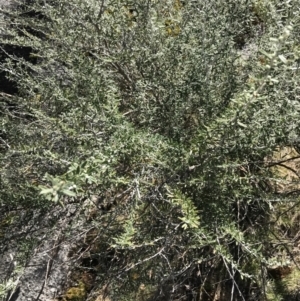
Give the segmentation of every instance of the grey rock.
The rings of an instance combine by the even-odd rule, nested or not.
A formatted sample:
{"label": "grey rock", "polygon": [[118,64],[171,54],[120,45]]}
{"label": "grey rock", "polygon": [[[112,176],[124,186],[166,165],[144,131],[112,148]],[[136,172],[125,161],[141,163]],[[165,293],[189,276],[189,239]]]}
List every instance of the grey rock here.
{"label": "grey rock", "polygon": [[[70,250],[81,240],[79,233],[80,223],[77,216],[78,212],[74,209],[74,205],[68,205],[64,208],[60,208],[54,207],[53,210],[43,217],[38,214],[32,218],[32,222],[27,225],[28,230],[24,226],[24,232],[18,234],[27,236],[26,232],[33,233],[34,237],[39,243],[35,248],[26,264],[22,274],[17,274],[14,270],[15,252],[18,248],[18,244],[13,242],[0,254],[0,283],[8,280],[13,279],[15,283],[15,287],[9,291],[5,298],[0,299],[2,301],[48,301],[53,300],[63,294],[70,272],[74,267],[72,264],[72,260],[69,256]],[[31,226],[35,225],[37,220],[42,220],[36,225],[36,229]],[[55,224],[53,227],[53,216],[55,216]],[[54,215],[59,211],[58,217]],[[75,218],[76,222],[72,225]],[[70,211],[75,214],[69,214]],[[39,240],[42,236],[43,240]]]}
{"label": "grey rock", "polygon": [[28,300],[32,301],[37,300],[46,301],[55,298],[57,293],[61,291],[65,280],[67,277],[68,268],[67,263],[67,256],[69,249],[67,245],[60,245],[60,237],[54,240],[49,240],[44,243],[32,258],[23,275],[20,279],[19,287],[20,291],[16,301],[23,301]]}

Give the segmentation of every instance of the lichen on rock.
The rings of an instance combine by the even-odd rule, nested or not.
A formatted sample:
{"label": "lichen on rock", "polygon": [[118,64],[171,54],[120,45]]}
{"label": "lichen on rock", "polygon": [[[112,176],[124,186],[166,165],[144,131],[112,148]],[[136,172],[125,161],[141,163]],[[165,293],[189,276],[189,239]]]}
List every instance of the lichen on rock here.
{"label": "lichen on rock", "polygon": [[79,282],[78,286],[69,288],[63,297],[63,301],[83,301],[85,300],[87,295],[86,288],[83,282]]}

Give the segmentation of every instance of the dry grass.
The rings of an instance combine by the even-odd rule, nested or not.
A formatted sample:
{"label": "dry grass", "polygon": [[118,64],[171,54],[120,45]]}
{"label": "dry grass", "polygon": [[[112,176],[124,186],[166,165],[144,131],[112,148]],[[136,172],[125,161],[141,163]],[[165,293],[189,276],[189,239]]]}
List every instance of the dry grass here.
{"label": "dry grass", "polygon": [[[284,268],[286,263],[289,261],[288,267],[290,271],[276,280],[271,281],[267,289],[267,300],[274,301],[285,301],[287,292],[290,297],[294,293],[300,291],[300,271],[297,266],[300,266],[300,245],[298,241],[300,237],[300,216],[299,207],[297,204],[300,191],[300,154],[292,147],[283,147],[274,152],[271,158],[267,160],[272,172],[271,184],[276,194],[283,196],[288,196],[291,201],[286,201],[278,202],[274,208],[273,220],[276,224],[278,238],[283,241],[275,243],[276,249],[275,257],[277,262],[278,268]],[[285,241],[287,249],[278,247]]]}
{"label": "dry grass", "polygon": [[279,149],[273,153],[272,159],[270,160],[272,165],[271,170],[274,175],[273,182],[274,188],[277,193],[283,193],[288,194],[298,190],[300,191],[300,156],[298,152],[292,147],[284,147]]}

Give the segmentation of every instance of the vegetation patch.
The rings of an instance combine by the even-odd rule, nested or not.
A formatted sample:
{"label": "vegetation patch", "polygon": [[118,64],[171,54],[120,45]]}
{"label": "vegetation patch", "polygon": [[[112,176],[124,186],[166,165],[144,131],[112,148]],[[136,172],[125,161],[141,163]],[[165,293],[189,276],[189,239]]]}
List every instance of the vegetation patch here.
{"label": "vegetation patch", "polygon": [[[28,50],[31,59],[17,52],[8,52],[0,46],[0,74],[15,85],[13,90],[0,92],[1,119],[0,125],[0,250],[3,254],[15,248],[18,254],[33,255],[37,246],[33,242],[27,249],[14,246],[12,242],[29,241],[51,239],[51,229],[60,227],[59,246],[74,245],[68,257],[73,266],[67,289],[62,294],[64,301],[83,301],[97,299],[153,301],[175,300],[224,301],[230,300],[265,301],[267,295],[277,291],[278,298],[298,289],[291,278],[298,260],[299,190],[299,163],[296,142],[300,137],[299,75],[299,0],[259,0],[143,1],[54,0],[50,1],[31,1],[6,12],[8,36],[4,43]],[[19,255],[21,265],[27,266],[26,257]],[[18,219],[10,218],[12,213],[18,212]],[[19,289],[26,295],[26,286]]]}

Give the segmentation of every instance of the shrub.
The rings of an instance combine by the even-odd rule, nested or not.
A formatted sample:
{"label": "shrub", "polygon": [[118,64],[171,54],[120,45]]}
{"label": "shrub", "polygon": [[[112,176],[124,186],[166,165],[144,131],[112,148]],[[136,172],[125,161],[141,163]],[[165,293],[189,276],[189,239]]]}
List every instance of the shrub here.
{"label": "shrub", "polygon": [[10,43],[30,47],[36,59],[34,63],[12,56],[0,65],[18,85],[18,95],[11,96],[19,111],[6,111],[1,132],[6,133],[1,154],[2,206],[20,204],[33,210],[42,204],[59,203],[62,207],[73,201],[79,208],[96,197],[95,214],[85,222],[95,224],[102,238],[94,254],[109,270],[98,269],[99,286],[110,283],[112,297],[124,300],[143,285],[147,288],[149,300],[173,300],[181,298],[188,300],[207,300],[218,296],[224,300],[263,300],[267,261],[274,250],[271,235],[275,230],[272,214],[277,202],[296,201],[288,194],[276,195],[272,183],[274,179],[270,166],[278,163],[267,161],[278,147],[289,145],[298,137],[299,109],[297,94],[299,36],[293,11],[298,9],[296,1],[254,1],[250,6],[247,0],[231,1],[189,1],[179,5],[180,1],[119,1],[68,0],[55,5],[34,3],[34,12],[43,11],[43,17],[35,18],[27,14],[10,12],[15,24],[11,31]]}

